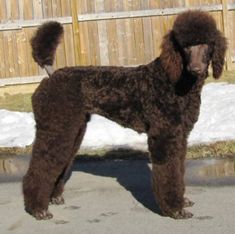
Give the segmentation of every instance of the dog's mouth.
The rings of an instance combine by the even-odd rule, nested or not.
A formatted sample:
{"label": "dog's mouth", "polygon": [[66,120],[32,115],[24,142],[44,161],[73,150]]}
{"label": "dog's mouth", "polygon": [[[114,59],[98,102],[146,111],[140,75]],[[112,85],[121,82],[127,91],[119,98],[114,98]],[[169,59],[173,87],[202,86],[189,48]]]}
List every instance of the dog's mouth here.
{"label": "dog's mouth", "polygon": [[199,77],[204,76],[202,75],[206,72],[202,71],[189,70],[189,72],[192,76]]}
{"label": "dog's mouth", "polygon": [[198,67],[200,66],[194,67],[193,67],[189,65],[187,66],[187,70],[192,76],[197,77],[205,77],[207,74],[208,73],[206,68]]}

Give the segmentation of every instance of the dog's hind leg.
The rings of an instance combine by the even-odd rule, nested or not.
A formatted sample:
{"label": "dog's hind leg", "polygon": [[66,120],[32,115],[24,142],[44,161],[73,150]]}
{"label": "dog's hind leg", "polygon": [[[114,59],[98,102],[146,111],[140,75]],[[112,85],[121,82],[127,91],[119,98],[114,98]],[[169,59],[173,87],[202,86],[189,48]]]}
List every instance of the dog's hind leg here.
{"label": "dog's hind leg", "polygon": [[[35,143],[34,142],[32,157],[28,171],[23,180],[23,191],[26,211],[31,214],[37,219],[47,219],[52,218],[52,214],[48,211],[48,207],[56,182],[71,160],[72,153],[73,155],[75,139],[77,135],[78,127],[79,126],[76,122],[80,119],[75,117],[75,118],[67,120],[65,115],[62,119],[60,115],[55,121],[55,125],[51,124],[46,128],[37,123],[37,129]],[[66,129],[64,123],[67,124]],[[69,122],[71,126],[67,126]],[[56,125],[56,128],[52,127]],[[55,115],[54,119],[56,119]]]}
{"label": "dog's hind leg", "polygon": [[80,128],[77,136],[75,139],[73,150],[70,161],[69,162],[59,177],[55,185],[53,192],[51,196],[51,203],[57,205],[65,204],[64,203],[64,199],[62,195],[62,192],[63,194],[65,184],[70,177],[71,176],[71,172],[74,159],[75,156],[82,142],[86,129],[86,123],[84,123],[81,128]]}

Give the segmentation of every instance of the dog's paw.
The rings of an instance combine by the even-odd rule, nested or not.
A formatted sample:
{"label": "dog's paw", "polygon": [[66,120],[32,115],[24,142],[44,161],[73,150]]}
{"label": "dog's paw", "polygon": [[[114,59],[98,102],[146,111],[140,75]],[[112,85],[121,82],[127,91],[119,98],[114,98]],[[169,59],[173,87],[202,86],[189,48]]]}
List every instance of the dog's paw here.
{"label": "dog's paw", "polygon": [[51,202],[50,203],[54,205],[63,205],[65,202],[64,198],[62,197],[64,196],[56,196],[58,197],[53,197],[51,198]]}
{"label": "dog's paw", "polygon": [[181,209],[183,210],[173,212],[170,216],[175,219],[188,219],[193,217],[193,214],[190,212],[184,209]]}
{"label": "dog's paw", "polygon": [[33,216],[38,220],[48,220],[53,218],[52,212],[51,214],[48,210],[43,210],[41,211],[37,211],[32,213]]}
{"label": "dog's paw", "polygon": [[39,211],[33,210],[26,207],[25,210],[28,213],[34,217],[38,220],[47,220],[53,218],[52,212],[51,214],[48,210],[44,209],[43,209]]}
{"label": "dog's paw", "polygon": [[185,208],[190,207],[192,207],[195,203],[187,198],[184,198],[184,206]]}

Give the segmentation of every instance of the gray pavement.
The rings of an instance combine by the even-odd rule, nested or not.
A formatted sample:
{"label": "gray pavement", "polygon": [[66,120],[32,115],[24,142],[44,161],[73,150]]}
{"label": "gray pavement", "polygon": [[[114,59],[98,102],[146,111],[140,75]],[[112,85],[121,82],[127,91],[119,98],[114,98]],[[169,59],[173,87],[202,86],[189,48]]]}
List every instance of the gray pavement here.
{"label": "gray pavement", "polygon": [[67,184],[64,196],[66,201],[66,205],[56,206],[50,206],[50,211],[55,215],[53,219],[46,221],[37,221],[33,218],[24,212],[23,201],[21,190],[21,177],[24,171],[20,171],[18,175],[1,175],[0,191],[0,234],[10,233],[25,234],[32,233],[70,234],[74,233],[85,234],[93,233],[106,234],[120,234],[124,233],[147,234],[157,233],[170,234],[190,234],[206,233],[231,234],[235,233],[235,181],[234,176],[229,176],[230,180],[211,178],[211,180],[200,180],[200,175],[195,172],[197,167],[187,163],[188,171],[186,177],[187,188],[185,195],[195,202],[195,206],[189,209],[194,214],[194,218],[187,220],[174,220],[170,218],[160,216],[159,211],[155,203],[151,189],[150,176],[150,164],[145,160],[129,160],[125,161],[117,160],[116,161],[86,162],[83,161],[75,163],[74,169],[71,177]]}

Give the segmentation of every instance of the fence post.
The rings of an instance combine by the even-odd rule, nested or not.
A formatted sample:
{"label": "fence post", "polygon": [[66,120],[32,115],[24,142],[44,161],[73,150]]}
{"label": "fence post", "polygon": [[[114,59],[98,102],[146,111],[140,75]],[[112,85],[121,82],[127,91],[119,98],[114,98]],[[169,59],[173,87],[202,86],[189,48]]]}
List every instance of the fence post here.
{"label": "fence post", "polygon": [[[223,24],[224,34],[226,38],[231,38],[228,36],[230,36],[228,24],[228,4],[227,0],[222,0],[222,18]],[[229,46],[228,44],[228,49],[226,55],[226,70],[231,70],[232,64],[231,52],[230,51]]]}
{"label": "fence post", "polygon": [[81,46],[80,35],[80,31],[78,19],[77,6],[77,0],[71,0],[71,4],[72,20],[73,33],[74,41],[75,59],[76,66],[77,65],[81,65],[83,64],[81,52]]}

